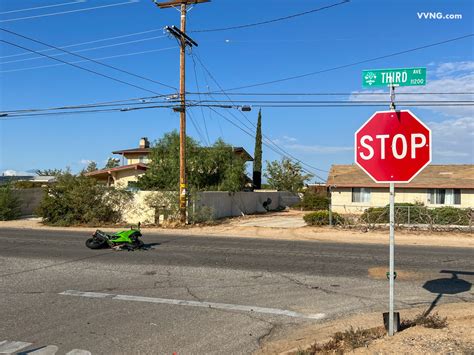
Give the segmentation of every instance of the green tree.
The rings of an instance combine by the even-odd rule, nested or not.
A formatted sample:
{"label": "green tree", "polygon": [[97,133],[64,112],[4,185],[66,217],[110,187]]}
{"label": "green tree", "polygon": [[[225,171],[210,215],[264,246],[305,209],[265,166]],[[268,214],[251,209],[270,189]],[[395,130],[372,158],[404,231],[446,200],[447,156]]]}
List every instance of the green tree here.
{"label": "green tree", "polygon": [[98,170],[97,165],[98,164],[94,161],[90,161],[87,166],[83,171],[83,173],[87,173],[91,172],[96,171]]}
{"label": "green tree", "polygon": [[105,166],[104,169],[109,169],[114,168],[120,166],[120,159],[116,158],[113,158],[109,157]]}
{"label": "green tree", "polygon": [[77,176],[67,173],[57,177],[56,183],[46,187],[44,198],[41,202],[37,212],[43,219],[46,224],[67,226],[77,224],[86,224],[115,223],[120,221],[121,217],[122,207],[126,205],[131,196],[128,192],[117,189],[109,188],[104,185],[97,183],[95,179],[86,176],[82,174]]}
{"label": "green tree", "polygon": [[10,185],[8,184],[0,186],[0,220],[3,221],[17,219],[20,215],[20,202],[18,198],[14,195]]}
{"label": "green tree", "polygon": [[57,176],[62,174],[65,172],[61,169],[38,169],[34,171],[39,176]]}
{"label": "green tree", "polygon": [[253,184],[256,189],[261,189],[262,167],[262,143],[261,120],[261,110],[260,108],[258,115],[257,127],[255,141],[254,157],[253,166]]}
{"label": "green tree", "polygon": [[292,162],[289,158],[284,158],[280,161],[267,162],[265,176],[270,187],[279,191],[286,191],[299,192],[304,186],[305,182],[311,179],[314,176],[310,174],[304,174],[302,167],[298,162]]}
{"label": "green tree", "polygon": [[[222,190],[237,191],[242,189],[244,184],[245,162],[234,154],[232,147],[221,140],[216,141],[211,147],[202,147],[193,139],[187,136],[186,143],[186,172],[189,190]],[[179,187],[179,132],[173,131],[164,135],[153,147],[150,154],[150,161],[147,171],[138,181],[138,187],[144,190],[162,190],[177,191]]]}

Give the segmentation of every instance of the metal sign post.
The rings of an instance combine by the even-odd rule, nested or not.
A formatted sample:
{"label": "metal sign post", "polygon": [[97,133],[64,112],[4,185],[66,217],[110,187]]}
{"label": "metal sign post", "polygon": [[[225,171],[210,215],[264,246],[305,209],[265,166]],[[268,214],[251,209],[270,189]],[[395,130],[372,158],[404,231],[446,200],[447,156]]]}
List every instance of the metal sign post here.
{"label": "metal sign post", "polygon": [[[389,328],[388,335],[393,337],[394,333],[394,246],[394,233],[395,213],[394,209],[395,191],[395,185],[392,181],[389,186],[389,209],[390,207],[389,216]],[[390,88],[390,110],[394,111],[396,110],[395,99],[395,88],[392,81]]]}

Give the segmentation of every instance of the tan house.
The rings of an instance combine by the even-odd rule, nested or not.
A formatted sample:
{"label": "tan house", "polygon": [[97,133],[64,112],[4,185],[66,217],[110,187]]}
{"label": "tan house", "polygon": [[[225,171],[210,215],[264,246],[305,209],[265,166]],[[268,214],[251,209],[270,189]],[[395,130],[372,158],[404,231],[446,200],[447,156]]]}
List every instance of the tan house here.
{"label": "tan house", "polygon": [[[149,140],[145,137],[140,139],[138,148],[129,149],[114,151],[111,153],[123,156],[122,157],[122,165],[116,168],[104,169],[91,172],[86,174],[110,186],[114,186],[118,188],[125,188],[133,186],[137,182],[139,177],[145,173],[147,169],[147,165],[150,161],[149,157],[151,150]],[[234,147],[233,149],[234,153],[246,161],[254,161],[251,155],[242,147]]]}
{"label": "tan house", "polygon": [[[429,207],[451,206],[463,208],[474,207],[474,165],[429,165],[408,184],[395,184],[395,203],[420,203]],[[327,187],[331,191],[333,211],[340,213],[361,213],[368,207],[386,206],[389,202],[389,184],[377,184],[363,171],[356,165],[332,165],[327,181]]]}

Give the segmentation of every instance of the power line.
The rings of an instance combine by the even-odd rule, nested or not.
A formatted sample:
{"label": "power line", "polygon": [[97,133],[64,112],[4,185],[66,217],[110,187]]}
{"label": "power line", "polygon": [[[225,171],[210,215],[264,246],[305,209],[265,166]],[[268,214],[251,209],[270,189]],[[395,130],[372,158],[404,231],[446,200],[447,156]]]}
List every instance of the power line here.
{"label": "power line", "polygon": [[[122,42],[94,47],[86,48],[78,50],[72,51],[70,53],[77,53],[101,49],[113,47],[120,46],[127,44],[129,44],[147,41],[167,37],[163,35],[164,36],[157,36],[141,39],[129,41]],[[2,64],[7,64],[21,62],[35,60],[44,58],[42,56],[38,56],[36,57],[20,59],[2,62]],[[69,53],[56,53],[58,54],[50,55],[55,57],[59,56],[63,56],[69,54]],[[61,48],[63,47],[59,47],[57,48]]]}
{"label": "power line", "polygon": [[[295,160],[302,164],[307,166],[313,169],[319,170],[323,170],[316,167],[314,167],[305,163],[299,159],[295,157],[283,149],[274,142],[264,134],[261,135],[265,139],[286,155],[293,158]],[[203,63],[199,56],[195,55],[197,54],[192,53],[192,55],[196,57],[201,65],[211,78],[216,84],[223,93],[225,94],[224,90]],[[257,128],[255,124],[248,119],[240,110],[239,112],[255,129]],[[227,98],[231,101],[232,103],[232,101],[228,95]],[[242,123],[240,120],[239,121]]]}
{"label": "power line", "polygon": [[321,11],[338,6],[347,3],[351,0],[344,0],[344,1],[321,7],[307,11],[287,16],[277,18],[265,21],[258,22],[233,26],[229,27],[210,29],[192,30],[188,32],[214,32],[232,30],[258,26],[267,24],[286,20],[306,15]]}
{"label": "power line", "polygon": [[48,8],[55,7],[70,5],[81,4],[79,3],[83,3],[87,0],[75,0],[75,1],[63,3],[48,5],[35,7],[31,8],[27,8],[0,12],[0,16],[1,15],[12,13],[22,12]]}
{"label": "power line", "polygon": [[[98,43],[101,42],[130,37],[138,35],[145,34],[158,31],[162,31],[161,27],[160,29],[154,29],[150,30],[131,33],[112,37],[108,37],[100,39],[83,42],[76,43],[63,46],[60,46],[61,49],[80,46],[88,44]],[[1,56],[0,55],[0,59],[14,57],[29,55],[31,55],[32,54],[28,52],[25,52],[21,53],[11,55]],[[39,52],[43,52],[54,51],[54,49],[50,48],[47,49],[39,50]]]}
{"label": "power line", "polygon": [[[321,92],[317,93],[306,92],[298,93],[284,92],[262,93],[224,93],[215,91],[217,92],[187,92],[186,95],[207,95],[211,94],[215,95],[238,96],[360,96],[370,96],[374,95],[378,96],[382,95],[389,94],[389,92],[354,92],[345,93],[329,92],[325,93]],[[474,95],[474,92],[397,92],[397,96],[402,95]]]}
{"label": "power line", "polygon": [[[207,127],[207,125],[204,113],[203,107],[200,108],[203,121],[206,135],[208,144],[211,145],[210,138],[209,140],[209,135]],[[200,91],[199,87],[198,76],[197,78],[196,62],[193,55],[191,57],[193,61],[193,68],[195,81],[198,92]],[[201,99],[201,95],[199,93],[198,97],[200,101]]]}
{"label": "power line", "polygon": [[[130,72],[96,60],[83,56],[55,46],[49,44],[18,33],[13,31],[2,28],[0,30],[10,34],[16,35],[17,36],[43,45],[66,53],[80,58],[115,70],[135,77],[148,81],[176,90],[176,88],[158,81]],[[37,53],[44,56],[46,55],[42,53]],[[54,57],[49,56],[47,57],[55,59]]]}
{"label": "power line", "polygon": [[[152,53],[174,49],[176,49],[176,47],[165,47],[165,48],[143,51],[128,53],[121,54],[96,58],[92,58],[95,60],[102,60],[116,58],[131,56],[142,54]],[[60,66],[65,65],[63,64],[53,64],[51,65],[45,65],[15,69],[0,71],[0,73],[8,73],[22,71],[38,69]],[[88,60],[79,60],[75,61],[69,62],[74,64],[88,62]]]}
{"label": "power line", "polygon": [[350,63],[330,68],[298,75],[288,77],[269,81],[252,84],[228,89],[225,91],[233,91],[242,89],[255,87],[267,85],[305,77],[319,74],[329,72],[362,64],[404,54],[428,48],[452,42],[468,38],[474,36],[474,34],[470,34],[458,37],[426,45],[417,47],[372,58]]}
{"label": "power line", "polygon": [[139,0],[130,0],[125,2],[105,5],[98,6],[80,9],[66,11],[51,13],[44,14],[31,16],[17,18],[2,20],[0,20],[0,23],[7,22],[11,22],[23,20],[30,19],[45,17],[54,16],[71,13],[87,11],[96,10],[96,9],[113,7],[118,6],[133,4],[139,2]]}
{"label": "power line", "polygon": [[104,77],[117,82],[143,90],[151,93],[160,95],[161,94],[137,85],[115,78],[87,68],[82,67],[77,65],[48,55],[43,53],[40,53],[36,51],[4,40],[0,40],[0,41],[24,50],[30,51],[34,53],[39,54],[54,60],[77,68],[97,75]]}

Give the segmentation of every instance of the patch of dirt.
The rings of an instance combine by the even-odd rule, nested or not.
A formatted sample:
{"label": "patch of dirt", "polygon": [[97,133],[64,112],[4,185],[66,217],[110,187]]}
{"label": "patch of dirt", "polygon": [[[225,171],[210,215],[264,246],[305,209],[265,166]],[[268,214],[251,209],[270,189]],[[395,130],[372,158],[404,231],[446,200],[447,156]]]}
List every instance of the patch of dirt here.
{"label": "patch of dirt", "polygon": [[[378,339],[371,341],[368,345],[345,352],[353,354],[474,354],[474,303],[466,303],[445,304],[437,306],[433,312],[437,312],[441,318],[447,317],[447,326],[440,329],[427,328],[421,325],[416,325],[397,333],[392,337],[385,335]],[[259,355],[268,354],[279,354],[292,355],[303,354],[315,344],[326,344],[334,340],[333,336],[338,332],[347,333],[352,329],[378,330],[382,325],[382,313],[372,313],[356,315],[319,324],[315,324],[295,329],[288,329],[275,334],[267,340],[255,354]],[[413,308],[400,311],[401,320],[414,319],[426,309],[424,308]]]}

